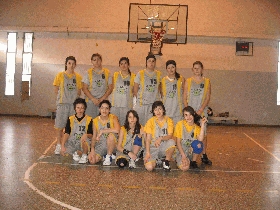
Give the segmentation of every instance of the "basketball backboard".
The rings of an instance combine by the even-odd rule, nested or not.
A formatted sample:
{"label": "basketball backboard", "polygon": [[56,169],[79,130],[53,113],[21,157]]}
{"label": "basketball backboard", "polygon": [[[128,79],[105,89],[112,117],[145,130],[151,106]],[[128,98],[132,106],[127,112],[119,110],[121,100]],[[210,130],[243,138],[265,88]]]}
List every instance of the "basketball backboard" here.
{"label": "basketball backboard", "polygon": [[151,43],[155,40],[159,40],[163,43],[176,44],[186,44],[187,40],[187,29],[188,5],[180,5],[158,4],[145,4],[131,3],[129,9],[128,35],[128,42],[138,42]]}

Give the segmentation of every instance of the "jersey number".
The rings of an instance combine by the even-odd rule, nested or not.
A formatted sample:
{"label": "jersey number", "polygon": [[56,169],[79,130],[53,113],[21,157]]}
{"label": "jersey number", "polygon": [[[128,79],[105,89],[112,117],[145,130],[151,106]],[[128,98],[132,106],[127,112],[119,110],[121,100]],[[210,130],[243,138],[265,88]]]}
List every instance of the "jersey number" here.
{"label": "jersey number", "polygon": [[157,84],[157,80],[155,79],[150,79],[152,85],[153,84]]}

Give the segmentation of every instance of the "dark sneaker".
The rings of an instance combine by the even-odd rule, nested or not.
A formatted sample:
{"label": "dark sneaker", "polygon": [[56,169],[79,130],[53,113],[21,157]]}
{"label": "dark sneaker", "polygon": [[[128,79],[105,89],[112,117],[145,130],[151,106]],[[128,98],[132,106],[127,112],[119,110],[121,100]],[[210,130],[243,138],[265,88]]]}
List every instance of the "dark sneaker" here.
{"label": "dark sneaker", "polygon": [[202,158],[201,159],[202,163],[203,163],[207,165],[212,165],[212,161],[208,159],[207,154],[203,154]]}
{"label": "dark sneaker", "polygon": [[169,161],[168,160],[164,160],[163,163],[163,169],[166,170],[170,171],[171,169],[170,164],[169,166]]}
{"label": "dark sneaker", "polygon": [[199,169],[196,161],[190,161],[190,169]]}

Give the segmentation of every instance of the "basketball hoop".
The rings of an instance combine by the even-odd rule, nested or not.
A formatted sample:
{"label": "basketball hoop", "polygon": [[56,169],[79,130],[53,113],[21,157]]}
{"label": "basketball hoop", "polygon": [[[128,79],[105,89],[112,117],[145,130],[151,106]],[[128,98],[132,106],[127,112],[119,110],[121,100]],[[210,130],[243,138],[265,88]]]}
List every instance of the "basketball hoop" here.
{"label": "basketball hoop", "polygon": [[154,42],[158,42],[159,40],[161,43],[164,36],[164,34],[167,32],[162,28],[157,28],[151,27],[150,31],[149,31],[151,34],[153,43]]}
{"label": "basketball hoop", "polygon": [[152,42],[151,45],[151,49],[150,49],[153,54],[156,54],[161,55],[162,41],[164,36],[166,32],[163,28],[160,27],[160,28],[151,27],[150,31],[149,31],[151,35]]}

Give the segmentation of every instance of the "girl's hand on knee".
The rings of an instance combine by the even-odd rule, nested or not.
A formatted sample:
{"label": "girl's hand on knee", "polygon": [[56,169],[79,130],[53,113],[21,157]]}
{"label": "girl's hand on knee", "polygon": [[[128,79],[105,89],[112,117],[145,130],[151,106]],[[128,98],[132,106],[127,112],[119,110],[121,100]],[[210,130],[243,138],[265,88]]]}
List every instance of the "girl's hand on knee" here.
{"label": "girl's hand on knee", "polygon": [[103,134],[103,130],[100,130],[96,138],[96,139],[98,142]]}
{"label": "girl's hand on knee", "polygon": [[160,146],[162,139],[162,137],[159,137],[155,142],[155,144],[154,145],[158,148]]}

